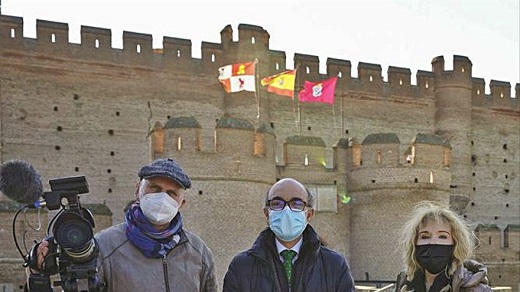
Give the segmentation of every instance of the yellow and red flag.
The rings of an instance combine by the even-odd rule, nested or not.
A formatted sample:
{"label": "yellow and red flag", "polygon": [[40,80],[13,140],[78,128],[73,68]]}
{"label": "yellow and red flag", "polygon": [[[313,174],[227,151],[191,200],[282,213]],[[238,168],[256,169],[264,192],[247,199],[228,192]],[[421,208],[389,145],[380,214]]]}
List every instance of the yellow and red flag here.
{"label": "yellow and red flag", "polygon": [[249,91],[255,92],[255,68],[256,62],[246,62],[244,63],[238,63],[224,66],[219,68],[219,75],[218,79],[222,84],[226,92],[230,92]]}
{"label": "yellow and red flag", "polygon": [[275,94],[284,96],[293,97],[295,81],[296,69],[292,70],[288,70],[275,75],[270,76],[266,77],[261,80],[261,84],[264,86],[268,85],[267,91]]}

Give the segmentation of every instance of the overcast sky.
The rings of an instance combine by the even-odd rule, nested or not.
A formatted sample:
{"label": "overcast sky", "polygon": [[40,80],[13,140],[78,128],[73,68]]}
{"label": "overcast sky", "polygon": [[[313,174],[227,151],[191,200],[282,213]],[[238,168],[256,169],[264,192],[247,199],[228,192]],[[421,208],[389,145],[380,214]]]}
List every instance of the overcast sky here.
{"label": "overcast sky", "polygon": [[520,39],[519,0],[326,0],[314,1],[302,0],[264,1],[230,0],[189,0],[185,1],[163,0],[51,0],[1,0],[1,14],[24,17],[24,37],[35,38],[36,19],[69,23],[69,42],[80,43],[80,25],[111,29],[113,48],[122,48],[122,31],[152,34],[154,48],[162,48],[163,36],[191,39],[194,58],[201,58],[200,41],[220,43],[220,31],[229,23],[232,27],[237,41],[238,24],[249,24],[263,27],[270,35],[270,49],[286,52],[288,69],[292,69],[294,53],[317,55],[320,59],[320,73],[325,73],[325,64],[328,57],[350,60],[353,67],[352,76],[357,77],[357,63],[362,62],[381,64],[383,76],[386,81],[388,66],[411,68],[413,85],[417,70],[431,71],[431,60],[438,55],[444,55],[447,70],[451,70],[453,55],[461,55],[469,57],[473,64],[473,76],[484,78],[488,92],[489,81],[493,79],[511,83],[513,96],[515,84],[520,82]]}

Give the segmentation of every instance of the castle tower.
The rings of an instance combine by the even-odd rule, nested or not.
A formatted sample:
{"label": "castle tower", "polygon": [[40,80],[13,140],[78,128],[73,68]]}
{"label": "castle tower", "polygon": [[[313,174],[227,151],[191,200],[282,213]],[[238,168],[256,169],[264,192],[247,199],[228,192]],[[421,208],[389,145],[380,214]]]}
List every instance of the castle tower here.
{"label": "castle tower", "polygon": [[265,225],[265,219],[262,212],[266,189],[275,182],[275,167],[274,151],[275,139],[272,128],[266,123],[256,130],[249,121],[228,116],[219,118],[215,126],[214,149],[205,151],[200,147],[203,143],[200,124],[193,116],[172,118],[166,122],[163,130],[155,129],[152,144],[154,158],[169,157],[176,159],[192,179],[192,188],[186,191],[186,203],[181,210],[186,228],[196,233],[212,244],[211,249],[220,256],[215,259],[219,280],[222,280],[232,257],[239,252],[248,248]]}
{"label": "castle tower", "polygon": [[448,139],[453,146],[451,167],[452,177],[452,183],[451,187],[453,195],[458,195],[469,196],[471,188],[471,148],[470,144],[471,138],[472,79],[472,63],[467,57],[455,55],[453,59],[453,71],[445,71],[444,66],[444,60],[443,56],[436,57],[432,61],[432,68],[434,76],[434,86],[435,104],[436,110],[434,124],[436,133],[445,139]]}
{"label": "castle tower", "polygon": [[[228,24],[221,32],[221,38],[222,44],[217,46],[223,48],[221,60],[215,60],[216,64],[225,65],[236,63],[257,61],[256,68],[256,78],[269,75],[271,71],[271,54],[269,50],[269,33],[260,26],[245,24],[239,24],[238,29],[238,41],[233,43],[233,29]],[[231,94],[224,93],[224,100],[225,114],[233,116],[247,116],[250,121],[257,127],[261,124],[270,122],[267,99],[255,96],[255,102],[251,104],[251,97],[256,93],[248,92],[239,92]],[[256,82],[257,92],[262,90],[260,82]],[[283,61],[285,68],[285,59]],[[265,97],[265,93],[261,96]]]}
{"label": "castle tower", "polygon": [[[354,278],[358,280],[394,280],[401,261],[401,252],[398,247],[400,236],[400,230],[415,204],[422,200],[432,200],[448,204],[451,175],[445,164],[449,159],[449,146],[439,137],[432,135],[426,135],[418,134],[412,142],[411,160],[400,161],[400,139],[393,133],[369,134],[360,145],[352,143],[352,157],[347,175],[347,186],[348,192],[352,199],[350,207],[350,259]],[[377,240],[373,239],[377,233]]]}
{"label": "castle tower", "polygon": [[316,199],[314,208],[316,209],[315,215],[310,223],[317,231],[322,241],[325,245],[342,253],[348,255],[349,251],[348,240],[350,231],[348,217],[348,206],[341,203],[338,198],[345,194],[345,171],[346,150],[347,140],[341,140],[336,144],[335,149],[334,156],[339,158],[333,169],[326,167],[325,160],[325,150],[326,146],[324,141],[321,137],[296,135],[287,137],[283,143],[284,161],[277,165],[278,178],[290,177],[298,180],[303,183]]}

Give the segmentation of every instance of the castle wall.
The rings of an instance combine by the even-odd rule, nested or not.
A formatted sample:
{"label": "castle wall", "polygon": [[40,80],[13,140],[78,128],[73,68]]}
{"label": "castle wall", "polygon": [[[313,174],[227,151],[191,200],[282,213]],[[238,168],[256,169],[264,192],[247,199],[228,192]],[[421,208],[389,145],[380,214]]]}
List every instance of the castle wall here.
{"label": "castle wall", "polygon": [[[404,166],[398,166],[396,167],[383,167],[374,169],[366,168],[361,168],[351,171],[348,177],[348,188],[353,191],[357,191],[374,188],[379,188],[382,184],[384,188],[392,186],[409,185],[416,184],[417,187],[422,188],[428,188],[432,187],[445,189],[448,190],[451,180],[450,172],[446,170],[423,168],[416,168]],[[429,181],[433,178],[433,182]]]}
{"label": "castle wall", "polygon": [[[351,102],[345,104],[346,115],[348,119],[346,123],[346,127],[349,131],[348,137],[352,136],[361,142],[368,134],[393,132],[397,133],[401,142],[400,151],[402,153],[406,149],[407,145],[418,132],[432,132],[432,126],[431,121],[434,115],[434,108],[433,101],[428,93],[420,97],[410,98],[405,98],[401,96],[383,97],[385,96],[367,96],[361,93],[353,93]],[[374,113],[382,113],[383,117],[379,120]]]}
{"label": "castle wall", "polygon": [[[185,129],[176,129],[175,131],[167,129],[163,129],[158,127],[155,129],[163,133],[161,137],[157,137],[156,141],[162,145],[161,151],[154,152],[152,155],[157,156],[165,152],[165,147],[186,153],[190,153],[194,154],[200,152],[202,149],[202,133],[201,129],[191,129],[193,128]],[[152,134],[155,138],[156,133]]]}
{"label": "castle wall", "polygon": [[[20,257],[15,258],[0,258],[0,269],[2,270],[2,274],[0,278],[3,282],[0,287],[6,291],[23,291],[23,286],[26,280],[25,271],[25,267],[23,266],[24,260]],[[52,280],[59,280],[59,276],[57,274]]]}
{"label": "castle wall", "polygon": [[[30,210],[25,213],[20,213],[18,216],[15,227],[17,232],[17,239],[22,250],[25,251],[21,235],[26,232],[27,243],[28,242],[32,243],[32,239],[40,240],[41,236],[45,234],[47,226],[49,222],[47,217],[48,211],[41,212],[40,217],[42,231],[33,230],[32,227],[37,228],[39,227],[38,222],[38,213],[34,210]],[[8,248],[2,248],[0,251],[0,258],[20,258],[20,255],[15,245],[12,232],[12,227],[14,216],[18,208],[5,208],[4,203],[0,213],[5,220],[2,220],[0,227],[1,232],[0,235],[0,245],[4,247],[10,247]],[[27,221],[22,220],[27,217]],[[27,223],[31,223],[30,227]]]}
{"label": "castle wall", "polygon": [[262,210],[265,199],[265,194],[271,184],[266,183],[252,182],[245,183],[239,180],[232,180],[224,181],[220,179],[202,179],[195,177],[192,188],[186,192],[187,204],[180,211],[184,219],[184,225],[186,229],[195,233],[205,240],[214,254],[218,279],[222,283],[227,268],[234,255],[251,247],[259,232],[267,226],[267,222]]}
{"label": "castle wall", "polygon": [[394,166],[398,164],[400,156],[399,143],[393,144],[387,144],[365,145],[363,146],[362,157],[362,164],[364,168],[373,167],[377,167]]}
{"label": "castle wall", "polygon": [[316,212],[314,217],[310,223],[315,229],[319,235],[324,245],[339,252],[347,257],[350,264],[351,262],[351,256],[355,251],[351,248],[350,241],[351,234],[350,225],[350,206],[342,204],[338,204],[337,212]]}
{"label": "castle wall", "polygon": [[[254,152],[255,132],[250,129],[224,128],[217,128],[215,132],[215,146],[213,151],[198,151],[188,147],[199,142],[188,143],[178,151],[175,137],[182,137],[183,142],[190,137],[197,136],[198,128],[175,128],[165,130],[164,141],[165,147],[164,152],[155,157],[174,157],[177,161],[191,177],[193,185],[186,193],[187,204],[181,211],[184,217],[185,227],[189,230],[194,232],[206,241],[214,253],[219,282],[222,282],[228,265],[234,255],[251,247],[259,232],[268,225],[262,210],[264,204],[266,191],[275,181],[275,170],[274,157],[268,150],[265,156],[257,156]],[[264,138],[265,148],[272,149],[275,141],[266,134]]]}
{"label": "castle wall", "polygon": [[470,200],[465,215],[471,220],[487,224],[495,224],[500,225],[513,222],[519,223],[518,215],[520,211],[520,199],[518,187],[520,183],[519,169],[520,157],[520,133],[518,120],[510,119],[516,113],[511,109],[507,110],[478,108],[473,113],[473,123],[470,143],[472,151],[471,162],[471,170],[472,188],[468,195]]}
{"label": "castle wall", "polygon": [[318,167],[325,166],[325,154],[324,147],[313,147],[294,145],[287,145],[284,149],[285,165],[309,165]]}
{"label": "castle wall", "polygon": [[[359,191],[350,191],[349,193],[352,197],[352,202],[350,208],[351,230],[356,230],[350,234],[351,263],[352,273],[356,280],[382,280],[393,281],[397,278],[396,271],[403,270],[401,251],[399,247],[399,240],[401,236],[401,228],[412,211],[414,205],[421,200],[433,200],[448,204],[449,191],[434,188],[430,189],[407,186],[400,188],[382,188]],[[383,262],[389,264],[381,264]],[[386,216],[379,215],[386,214]]]}
{"label": "castle wall", "polygon": [[[476,254],[485,261],[497,263],[504,262],[509,262],[517,260],[520,253],[520,242],[518,238],[519,226],[499,226],[490,225],[486,226],[477,226],[477,230],[476,232],[479,242],[479,248]],[[508,252],[510,249],[513,253]]]}
{"label": "castle wall", "polygon": [[[319,74],[319,57],[297,53],[294,58],[294,67],[299,66],[296,89],[301,89],[304,80],[317,81],[342,73],[337,84],[334,105],[311,103],[298,104],[296,100],[267,93],[263,87],[256,93],[245,92],[226,94],[217,80],[219,66],[258,59],[259,78],[285,70],[286,53],[269,49],[269,35],[262,27],[247,25],[239,26],[239,41],[233,41],[231,26],[221,30],[221,44],[202,42],[202,59],[191,58],[191,40],[163,37],[163,49],[152,48],[151,35],[129,32],[123,33],[123,49],[112,49],[110,29],[82,26],[80,44],[68,43],[68,24],[45,21],[37,21],[37,39],[23,38],[23,18],[0,15],[0,161],[19,158],[29,161],[42,175],[44,182],[56,177],[86,175],[91,193],[82,196],[83,203],[104,203],[113,211],[112,222],[123,221],[123,207],[133,198],[138,168],[154,157],[151,140],[156,123],[163,124],[173,117],[194,116],[200,125],[200,134],[188,129],[164,129],[164,150],[155,157],[174,156],[193,178],[195,187],[188,192],[188,204],[184,210],[187,228],[201,235],[214,251],[221,278],[233,253],[251,246],[256,234],[266,225],[261,211],[263,196],[269,185],[282,177],[294,177],[306,184],[337,186],[338,194],[346,193],[353,199],[348,205],[338,204],[337,212],[319,212],[313,222],[330,246],[348,255],[357,280],[364,280],[367,272],[371,279],[395,279],[398,256],[391,248],[398,228],[414,203],[424,198],[447,202],[449,192],[470,198],[463,213],[470,221],[487,224],[519,224],[518,180],[520,116],[518,99],[520,87],[516,84],[514,95],[509,83],[495,80],[489,83],[491,94],[485,94],[486,83],[481,79],[472,77],[469,58],[454,57],[453,71],[444,70],[444,62],[434,62],[433,72],[419,71],[413,79],[410,69],[390,66],[385,83],[380,64],[361,63],[353,69],[349,61],[327,58],[326,74]],[[374,133],[395,133],[401,142],[393,146],[391,160],[382,155],[385,167],[354,167],[352,157],[334,160],[333,147],[340,138],[360,141]],[[406,165],[402,159],[416,133],[442,134],[452,146],[452,161],[449,169],[437,168],[442,161],[437,151],[418,160],[418,165]],[[254,155],[255,133],[216,128],[218,121],[227,116],[247,120],[257,130],[261,124],[271,125],[274,133],[267,138],[265,155]],[[316,137],[323,140],[324,147],[302,147],[295,145],[284,155],[284,140],[295,135]],[[183,136],[184,149],[175,150],[176,134]],[[311,153],[313,165],[304,166],[302,154]],[[257,217],[251,217],[251,206],[258,206]],[[359,145],[357,156],[366,155],[366,149]],[[240,211],[230,212],[229,204],[237,204]],[[391,231],[381,235],[381,226],[390,226]],[[420,144],[416,150],[434,150]],[[358,70],[358,78],[351,77],[351,70]],[[256,203],[249,200],[258,195],[262,198]],[[286,158],[295,163],[286,165]]]}
{"label": "castle wall", "polygon": [[[6,160],[16,157],[23,158],[34,165],[42,174],[45,181],[53,177],[76,175],[87,175],[91,193],[85,196],[85,202],[105,202],[114,210],[122,210],[126,202],[132,198],[137,169],[150,160],[150,153],[147,135],[155,121],[165,120],[171,116],[183,115],[191,107],[203,127],[213,129],[205,140],[213,147],[215,121],[222,113],[218,99],[206,97],[204,90],[195,95],[206,101],[196,106],[192,98],[194,88],[180,86],[173,79],[178,76],[136,67],[116,67],[95,63],[67,61],[59,61],[48,57],[39,62],[36,55],[16,57],[2,63],[3,72],[7,74],[2,87],[2,102],[3,122],[11,125],[2,132],[4,144],[2,158]],[[115,212],[114,222],[123,220],[119,212]],[[18,66],[27,67],[27,73],[17,72]],[[24,96],[23,101],[19,102],[12,96]],[[186,81],[188,76],[179,76]]]}
{"label": "castle wall", "polygon": [[479,247],[476,252],[477,259],[482,262],[488,267],[489,275],[489,280],[492,285],[496,285],[499,283],[504,286],[510,286],[515,290],[520,282],[520,267],[514,264],[520,259],[520,245],[519,226],[504,226],[489,225],[485,226],[477,226],[476,232],[479,243]]}
{"label": "castle wall", "polygon": [[[165,129],[164,144],[167,145],[162,153],[156,155],[155,158],[168,157],[173,157],[181,165],[193,180],[211,180],[257,182],[267,184],[275,181],[275,166],[274,157],[271,151],[267,150],[265,155],[256,155],[254,151],[255,133],[251,130],[224,128],[219,128],[215,130],[216,136],[215,135],[216,144],[213,151],[198,151],[189,143],[178,150],[175,137],[183,137],[182,141],[190,141],[189,138],[197,135],[198,129]],[[273,150],[274,140],[268,133],[265,138],[265,148]],[[194,142],[196,145],[200,142]]]}
{"label": "castle wall", "polygon": [[445,163],[445,155],[446,147],[439,147],[438,145],[420,144],[415,144],[415,150],[416,154],[414,160],[414,165],[421,167],[429,168],[434,169],[443,169],[446,167],[451,167]]}

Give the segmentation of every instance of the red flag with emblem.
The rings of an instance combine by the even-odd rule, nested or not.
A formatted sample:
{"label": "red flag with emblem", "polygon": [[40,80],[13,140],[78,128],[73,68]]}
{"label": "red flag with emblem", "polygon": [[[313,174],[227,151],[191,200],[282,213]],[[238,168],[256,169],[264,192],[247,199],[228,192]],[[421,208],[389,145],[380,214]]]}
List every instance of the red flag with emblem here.
{"label": "red flag with emblem", "polygon": [[334,98],[335,88],[337,80],[337,76],[318,82],[314,82],[304,81],[304,89],[299,92],[299,102],[316,102],[332,104],[334,103]]}

